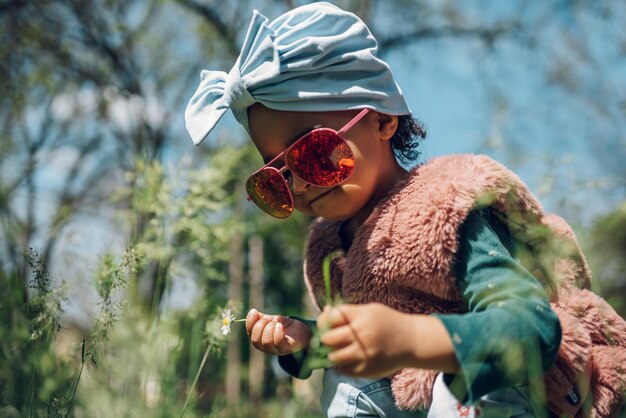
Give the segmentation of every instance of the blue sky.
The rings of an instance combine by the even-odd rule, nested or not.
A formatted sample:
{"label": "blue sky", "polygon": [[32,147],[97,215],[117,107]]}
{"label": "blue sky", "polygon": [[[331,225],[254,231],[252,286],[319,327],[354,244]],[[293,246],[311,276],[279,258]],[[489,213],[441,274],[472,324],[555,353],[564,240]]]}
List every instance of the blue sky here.
{"label": "blue sky", "polygon": [[[569,222],[588,224],[598,215],[614,208],[625,196],[614,173],[620,173],[621,159],[607,160],[613,155],[626,156],[626,106],[626,61],[624,28],[615,24],[619,14],[602,19],[593,14],[571,15],[566,7],[549,6],[525,7],[522,23],[536,29],[532,34],[537,45],[530,47],[517,38],[505,37],[489,48],[480,40],[447,38],[421,41],[386,56],[415,116],[426,124],[429,134],[423,149],[425,159],[452,153],[475,152],[487,153],[512,168],[542,200],[547,210],[561,213]],[[479,26],[483,21],[516,18],[518,2],[491,2],[487,9],[482,2],[465,2],[466,16],[476,16],[476,20],[467,24]],[[565,68],[563,77],[572,84],[565,87],[553,73]],[[614,7],[624,17],[625,7]]]}

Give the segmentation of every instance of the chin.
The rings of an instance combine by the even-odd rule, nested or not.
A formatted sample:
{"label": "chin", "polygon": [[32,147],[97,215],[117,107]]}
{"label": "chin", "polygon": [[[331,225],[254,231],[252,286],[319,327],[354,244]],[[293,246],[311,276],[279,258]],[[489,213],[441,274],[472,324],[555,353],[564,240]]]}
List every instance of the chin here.
{"label": "chin", "polygon": [[351,218],[356,214],[349,210],[345,206],[341,207],[336,205],[329,207],[321,207],[314,211],[315,215],[327,220],[332,221],[343,221]]}
{"label": "chin", "polygon": [[351,218],[351,216],[347,215],[333,215],[319,214],[318,216],[326,220],[333,221],[343,221],[347,220]]}

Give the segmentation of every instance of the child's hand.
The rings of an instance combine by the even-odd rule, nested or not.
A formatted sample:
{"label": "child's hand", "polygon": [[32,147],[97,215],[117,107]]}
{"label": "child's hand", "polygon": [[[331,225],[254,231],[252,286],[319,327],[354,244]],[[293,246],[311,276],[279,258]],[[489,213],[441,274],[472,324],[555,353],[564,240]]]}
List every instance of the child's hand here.
{"label": "child's hand", "polygon": [[278,315],[270,315],[259,312],[255,309],[251,309],[246,318],[246,327],[249,338],[253,346],[259,350],[270,354],[279,355],[284,355],[296,352],[308,346],[312,334],[310,328],[302,321]]}
{"label": "child's hand", "polygon": [[324,310],[317,321],[319,327],[322,331],[321,342],[334,350],[327,356],[339,369],[343,374],[373,378],[385,377],[411,364],[412,356],[412,338],[406,338],[411,331],[410,316],[394,310],[382,304],[374,303],[363,305],[352,305],[346,304]]}

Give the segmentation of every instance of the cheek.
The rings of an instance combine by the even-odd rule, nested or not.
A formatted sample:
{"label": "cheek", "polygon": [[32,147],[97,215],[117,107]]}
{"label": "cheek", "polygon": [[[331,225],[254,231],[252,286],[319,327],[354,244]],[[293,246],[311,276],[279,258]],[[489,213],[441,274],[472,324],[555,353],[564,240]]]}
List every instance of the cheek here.
{"label": "cheek", "polygon": [[375,187],[376,179],[378,176],[378,166],[377,161],[371,160],[367,160],[360,155],[355,155],[355,165],[353,173],[344,184],[344,187],[348,193],[354,194],[365,195],[372,193]]}
{"label": "cheek", "polygon": [[380,161],[379,157],[380,151],[379,149],[374,149],[366,143],[367,144],[359,144],[359,146],[352,145],[352,148],[354,156],[354,169],[352,174],[346,182],[348,184],[357,184],[364,188],[367,188],[367,184],[371,182],[378,174],[379,165]]}

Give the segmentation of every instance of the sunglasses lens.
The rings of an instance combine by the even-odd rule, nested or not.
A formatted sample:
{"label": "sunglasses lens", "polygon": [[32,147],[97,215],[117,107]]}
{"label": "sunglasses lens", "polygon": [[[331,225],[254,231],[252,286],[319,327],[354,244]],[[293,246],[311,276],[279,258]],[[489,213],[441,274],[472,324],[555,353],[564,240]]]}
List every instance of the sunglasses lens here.
{"label": "sunglasses lens", "polygon": [[354,167],[354,157],[348,143],[331,130],[322,128],[310,132],[307,137],[296,143],[286,156],[286,163],[291,171],[306,182],[317,186],[326,187],[337,185],[349,177]]}
{"label": "sunglasses lens", "polygon": [[283,176],[275,168],[266,168],[254,174],[247,180],[246,185],[247,193],[257,206],[269,214],[277,218],[287,218],[293,211],[293,204],[291,195],[287,184]]}

